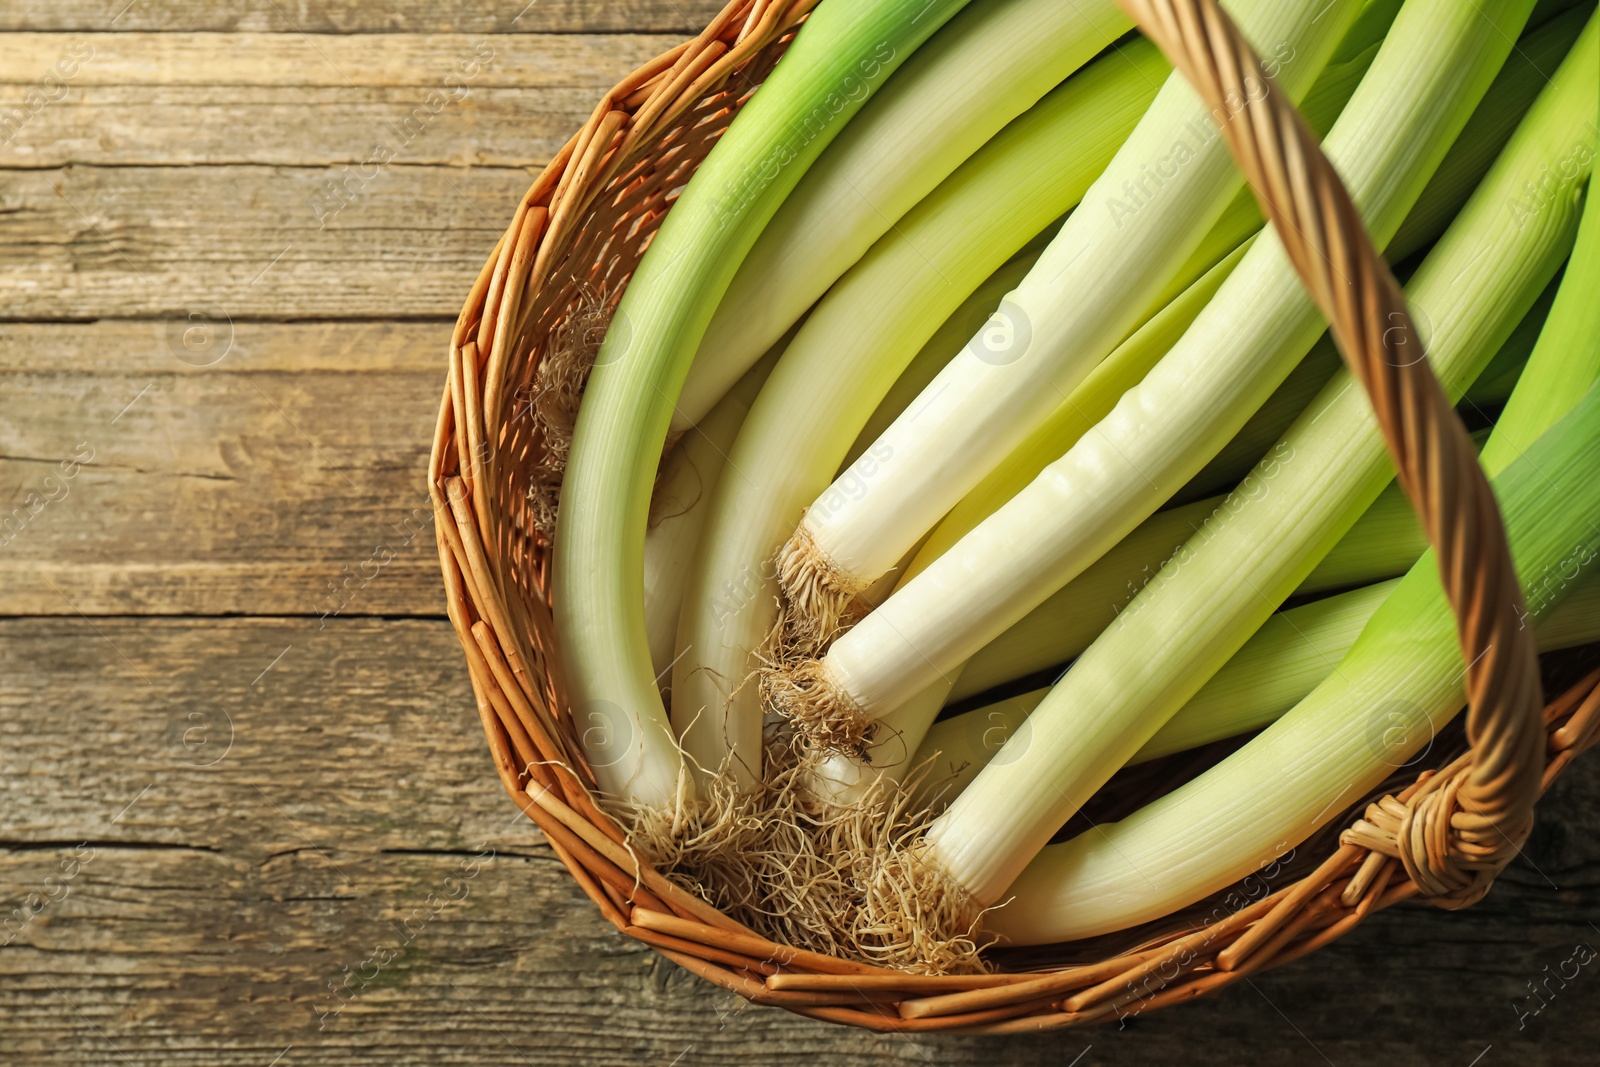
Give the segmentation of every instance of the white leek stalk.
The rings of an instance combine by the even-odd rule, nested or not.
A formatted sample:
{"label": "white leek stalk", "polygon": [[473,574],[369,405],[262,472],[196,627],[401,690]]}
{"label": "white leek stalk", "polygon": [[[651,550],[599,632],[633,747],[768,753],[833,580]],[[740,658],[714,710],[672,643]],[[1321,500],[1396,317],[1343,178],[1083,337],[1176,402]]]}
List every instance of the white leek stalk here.
{"label": "white leek stalk", "polygon": [[603,791],[615,798],[660,809],[692,794],[652,671],[643,603],[643,551],[651,492],[677,397],[710,317],[746,253],[804,172],[892,69],[964,5],[962,0],[855,0],[816,7],[781,62],[719,140],[662,223],[615,313],[630,329],[608,331],[580,408],[562,498],[582,504],[561,508],[555,541],[553,607],[569,695],[587,756]]}
{"label": "white leek stalk", "polygon": [[644,550],[644,600],[652,666],[658,683],[666,682],[675,653],[675,641],[685,585],[706,512],[706,502],[721,475],[729,451],[760,388],[777,359],[777,350],[757,362],[668,452],[651,501],[651,517]]}
{"label": "white leek stalk", "polygon": [[[990,141],[914,209],[840,280],[814,309],[764,385],[729,455],[728,472],[715,491],[683,605],[673,679],[672,723],[693,762],[711,772],[731,762],[732,773],[754,777],[760,765],[762,714],[757,685],[747,681],[777,616],[770,562],[808,503],[831,480],[863,424],[904,368],[945,319],[1003,262],[1077,202],[1144,113],[1167,64],[1147,41],[1137,41],[1080,71]],[[873,446],[856,467],[885,458],[882,444]],[[856,491],[846,482],[840,495]]]}
{"label": "white leek stalk", "polygon": [[994,305],[1027,274],[1052,235],[1048,230],[1008,261],[975,290],[939,328],[898,378],[858,434],[843,462],[842,467],[850,466],[876,441],[882,430],[894,421],[939,372],[960,350],[972,333],[986,321]]}
{"label": "white leek stalk", "polygon": [[[1174,75],[1085,200],[1090,210],[1075,212],[1025,281],[1001,303],[995,317],[879,441],[882,453],[869,479],[853,468],[808,510],[781,560],[784,589],[797,609],[814,614],[824,630],[849,597],[881,576],[1003,457],[1021,442],[1126,335],[1243,187],[1215,124],[1236,115],[1210,116],[1181,75]],[[1273,67],[1281,90],[1297,101],[1309,89],[1360,9],[1352,0],[1237,0],[1229,11]],[[853,478],[864,488],[853,496],[842,493]]]}

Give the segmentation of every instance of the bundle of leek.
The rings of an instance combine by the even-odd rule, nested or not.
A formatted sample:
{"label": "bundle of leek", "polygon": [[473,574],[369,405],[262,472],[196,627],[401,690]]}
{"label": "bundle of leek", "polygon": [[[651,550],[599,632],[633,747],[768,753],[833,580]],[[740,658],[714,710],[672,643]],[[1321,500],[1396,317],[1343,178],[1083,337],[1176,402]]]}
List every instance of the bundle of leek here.
{"label": "bundle of leek", "polygon": [[[680,194],[632,278],[583,394],[556,520],[552,605],[573,716],[606,804],[646,856],[772,938],[928,971],[976,965],[984,936],[1027,944],[1132,926],[1213,892],[1371,786],[1392,765],[1370,745],[1375,687],[1404,694],[1407,737],[1440,726],[1461,704],[1448,611],[1363,395],[1337,363],[1322,322],[1214,131],[1244,109],[1207,110],[1111,0],[823,0]],[[1397,263],[1423,256],[1408,285],[1438,378],[1490,430],[1481,461],[1495,479],[1542,648],[1600,639],[1600,583],[1544,581],[1563,550],[1600,551],[1600,311],[1600,207],[1579,207],[1595,154],[1600,18],[1561,0],[1231,0],[1228,9],[1268,60],[1245,88],[1299,100],[1377,240]],[[1046,843],[1119,768],[1261,729],[1218,767],[1097,836]],[[1027,678],[1071,663],[1048,690]]]}

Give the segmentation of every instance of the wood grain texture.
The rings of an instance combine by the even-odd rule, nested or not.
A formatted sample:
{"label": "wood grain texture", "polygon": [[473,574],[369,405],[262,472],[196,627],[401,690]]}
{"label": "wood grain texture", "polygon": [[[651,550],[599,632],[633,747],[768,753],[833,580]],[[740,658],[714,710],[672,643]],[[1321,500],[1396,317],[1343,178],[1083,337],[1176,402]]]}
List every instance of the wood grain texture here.
{"label": "wood grain texture", "polygon": [[1561,970],[1579,944],[1600,945],[1588,923],[1600,904],[1600,773],[1591,761],[1558,785],[1534,840],[1482,907],[1458,914],[1396,908],[1332,949],[1209,1000],[1087,1032],[1020,1038],[905,1038],[859,1033],[741,1004],[616,934],[600,920],[490,775],[454,637],[446,623],[340,619],[319,634],[303,620],[64,619],[0,621],[0,789],[7,828],[0,859],[0,943],[0,1032],[10,1063],[267,1064],[287,1048],[282,1064],[428,1063],[741,1064],[805,1056],[827,1064],[875,1064],[1398,1063],[1463,1067],[1492,1045],[1482,1063],[1580,1063],[1600,984],[1600,962],[1564,967],[1570,978],[1534,1016],[1527,986]]}
{"label": "wood grain texture", "polygon": [[381,0],[270,0],[266,4],[253,0],[10,0],[0,8],[0,31],[165,32],[298,32],[321,35],[406,32],[421,33],[551,32],[555,33],[645,31],[691,35],[701,29],[723,6],[716,0]]}
{"label": "wood grain texture", "polygon": [[214,320],[107,321],[91,324],[0,324],[0,407],[21,416],[0,419],[0,614],[442,614],[444,609],[425,474],[449,334],[448,323],[275,323]]}
{"label": "wood grain texture", "polygon": [[233,318],[377,318],[453,316],[532,176],[525,171],[494,168],[443,168],[396,163],[361,168],[213,167],[72,167],[29,171],[0,171],[0,318],[60,320],[173,315],[208,306]]}
{"label": "wood grain texture", "polygon": [[[476,88],[413,135],[404,125],[413,109],[427,105],[427,91],[416,87],[377,88],[186,86],[163,89],[140,86],[74,86],[62,102],[40,109],[0,150],[0,166],[23,169],[61,168],[70,165],[176,167],[239,164],[280,167],[357,168],[382,144],[396,150],[398,162],[412,166],[541,168],[588,117],[603,89],[590,87]],[[0,116],[24,103],[30,87],[0,84]]]}
{"label": "wood grain texture", "polygon": [[373,34],[349,36],[247,33],[13,34],[0,57],[0,166],[38,168],[72,164],[171,166],[241,163],[287,166],[360,165],[379,153],[399,163],[541,167],[586,119],[600,96],[631,70],[678,41],[673,34]]}
{"label": "wood grain texture", "polygon": [[681,34],[576,34],[554,35],[475,33],[313,35],[299,32],[165,33],[122,32],[113,34],[19,33],[8,35],[8,51],[0,61],[0,83],[27,85],[40,83],[53,73],[68,86],[317,86],[346,88],[408,86],[451,88],[586,86],[603,93],[633,69],[676,44]]}
{"label": "wood grain texture", "polygon": [[[1460,914],[1396,908],[1334,948],[1209,1000],[1094,1031],[1027,1038],[902,1038],[861,1033],[744,1005],[609,929],[496,783],[443,604],[422,478],[443,378],[448,325],[526,185],[623,71],[703,26],[719,0],[13,0],[0,6],[0,1063],[24,1065],[670,1064],[1070,1065],[1158,1063],[1532,1065],[1590,1062],[1600,1027],[1600,963],[1573,964],[1576,945],[1600,946],[1600,762],[1590,758],[1556,786],[1524,855],[1481,906]],[[482,44],[494,54],[467,78],[461,67]]]}

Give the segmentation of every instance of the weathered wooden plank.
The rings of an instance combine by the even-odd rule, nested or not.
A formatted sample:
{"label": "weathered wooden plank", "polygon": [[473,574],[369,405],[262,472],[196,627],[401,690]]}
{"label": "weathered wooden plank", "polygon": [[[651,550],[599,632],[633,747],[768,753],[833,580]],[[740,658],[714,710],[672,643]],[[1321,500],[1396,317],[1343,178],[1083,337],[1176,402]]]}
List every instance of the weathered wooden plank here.
{"label": "weathered wooden plank", "polygon": [[0,54],[0,166],[261,163],[277,165],[360,164],[377,157],[410,164],[542,166],[590,114],[602,94],[635,67],[676,44],[676,35],[439,35],[389,34],[340,37],[247,33],[73,35],[11,34]]}
{"label": "weathered wooden plank", "polygon": [[212,323],[107,321],[91,324],[0,324],[0,576],[0,612],[11,614],[237,613],[442,613],[444,605],[424,476],[441,391],[449,323],[275,323],[221,320]]}
{"label": "weathered wooden plank", "polygon": [[447,168],[375,163],[343,168],[227,167],[79,167],[0,173],[0,317],[17,321],[184,315],[197,308],[236,319],[454,316],[533,176],[526,171],[494,168]]}
{"label": "weathered wooden plank", "polygon": [[458,850],[502,833],[515,813],[492,771],[458,645],[448,622],[421,620],[332,619],[323,627],[307,619],[61,619],[0,621],[0,788],[6,841],[121,840],[227,848],[260,864],[273,854],[311,846]]}
{"label": "weathered wooden plank", "polygon": [[418,32],[443,33],[649,31],[691,34],[699,31],[723,6],[721,0],[439,0],[386,0],[381,5],[361,0],[276,0],[262,5],[251,0],[10,0],[0,8],[0,31],[63,31],[270,32],[293,31],[315,34]]}
{"label": "weathered wooden plank", "polygon": [[92,86],[72,89],[64,100],[30,113],[6,141],[5,116],[24,105],[29,88],[0,85],[0,168],[54,168],[76,163],[103,166],[177,166],[251,164],[278,166],[356,167],[370,159],[379,145],[388,146],[399,162],[411,165],[541,168],[589,118],[605,87],[471,88],[471,96],[451,104],[424,124],[406,125],[414,109],[426,105],[426,95],[417,88],[335,88],[207,86],[157,87]]}
{"label": "weathered wooden plank", "polygon": [[[0,857],[0,1003],[0,1037],[9,1063],[270,1064],[441,1063],[741,1064],[795,1059],[842,1065],[1232,1063],[1572,1064],[1586,1062],[1600,1029],[1598,965],[1577,947],[1600,944],[1592,923],[1600,910],[1600,764],[1589,760],[1556,786],[1523,859],[1482,906],[1462,913],[1397,908],[1330,950],[1204,1001],[1084,1032],[1000,1039],[874,1036],[745,1006],[628,942],[605,926],[504,797],[484,755],[453,635],[445,623],[340,620],[318,637],[291,620],[79,620],[0,621],[0,789],[8,828]],[[233,713],[234,747],[207,768],[220,728],[219,709]],[[205,745],[182,744],[194,711],[211,713]],[[252,688],[250,677],[288,641],[296,646]]]}
{"label": "weathered wooden plank", "polygon": [[[0,30],[29,30],[0,49],[0,166],[27,170],[0,174],[0,317],[73,323],[0,323],[0,611],[48,617],[0,619],[0,1044],[6,1064],[603,1063],[1077,1064],[1155,1062],[1542,1064],[1588,1062],[1597,1034],[1595,967],[1576,947],[1600,944],[1600,777],[1592,759],[1555,789],[1521,861],[1484,905],[1463,914],[1395,911],[1328,952],[1209,1001],[1085,1033],[1007,1040],[892,1038],[828,1027],[739,1003],[611,932],[505,798],[489,767],[454,635],[444,621],[356,618],[360,613],[435,614],[442,608],[421,477],[440,389],[447,324],[529,178],[623,71],[705,23],[717,0],[386,0],[19,0],[0,6]],[[424,117],[414,111],[481,40],[495,53]],[[299,619],[77,617],[83,613],[282,613]],[[58,95],[50,72],[78,54],[62,100],[32,111],[28,94]],[[13,132],[4,117],[20,103],[29,113]],[[381,145],[396,162],[365,167]]]}
{"label": "weathered wooden plank", "polygon": [[405,33],[320,35],[292,32],[177,33],[118,32],[91,36],[71,33],[9,33],[0,67],[0,83],[41,86],[49,97],[75,86],[116,85],[181,85],[382,87],[421,86],[446,92],[483,87],[592,87],[604,91],[638,66],[681,41],[680,34],[517,34]]}

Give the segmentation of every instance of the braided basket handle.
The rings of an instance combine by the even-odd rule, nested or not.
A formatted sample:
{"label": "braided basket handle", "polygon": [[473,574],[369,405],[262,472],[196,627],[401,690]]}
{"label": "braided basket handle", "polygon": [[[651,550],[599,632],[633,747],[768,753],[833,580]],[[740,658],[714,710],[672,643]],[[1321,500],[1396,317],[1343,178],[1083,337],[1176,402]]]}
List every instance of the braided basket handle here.
{"label": "braided basket handle", "polygon": [[1400,480],[1435,551],[1465,660],[1470,757],[1458,773],[1429,779],[1402,804],[1391,799],[1373,807],[1389,814],[1366,828],[1363,844],[1399,858],[1420,892],[1437,904],[1456,908],[1479,900],[1530,831],[1544,767],[1544,734],[1536,648],[1529,628],[1519,624],[1526,614],[1500,513],[1469,438],[1428,363],[1400,287],[1366,231],[1353,202],[1293,103],[1273,83],[1254,50],[1216,0],[1118,0],[1200,94],[1311,296],[1329,322],[1345,362],[1363,385],[1377,415]]}

